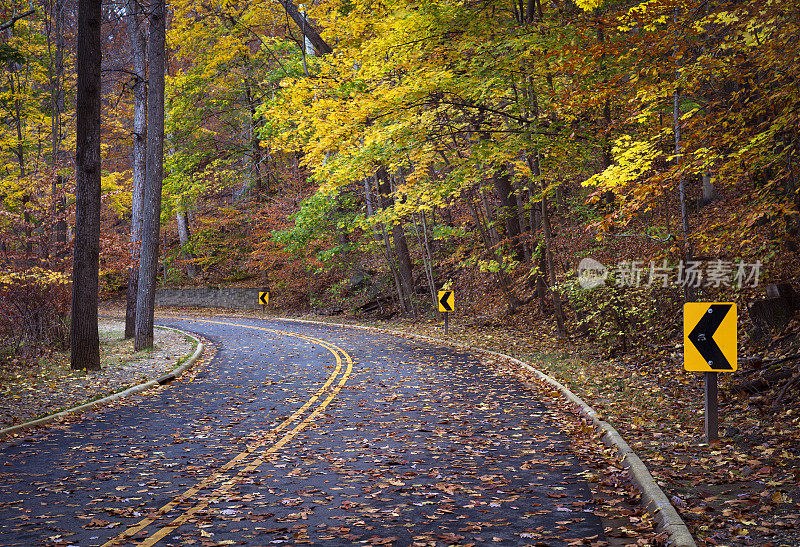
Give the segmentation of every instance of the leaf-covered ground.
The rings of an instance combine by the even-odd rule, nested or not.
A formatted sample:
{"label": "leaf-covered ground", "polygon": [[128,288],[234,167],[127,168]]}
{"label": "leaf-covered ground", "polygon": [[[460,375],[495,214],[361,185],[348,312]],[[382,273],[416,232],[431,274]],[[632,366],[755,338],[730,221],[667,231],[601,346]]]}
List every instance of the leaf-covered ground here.
{"label": "leaf-covered ground", "polygon": [[0,369],[0,429],[22,423],[106,396],[136,384],[159,377],[173,369],[181,358],[193,351],[196,342],[171,330],[155,329],[155,349],[134,355],[132,340],[124,340],[124,323],[108,320],[100,320],[101,356],[101,372],[71,371],[69,352],[56,352],[40,358],[36,363],[17,361],[5,362]]}
{"label": "leaf-covered ground", "polygon": [[452,324],[449,336],[445,338],[442,323],[430,321],[415,322],[406,320],[376,321],[310,316],[314,320],[363,324],[423,335],[501,352],[530,363],[565,384],[594,408],[618,430],[640,456],[672,501],[700,545],[791,547],[800,544],[800,413],[795,400],[774,407],[765,396],[753,397],[738,392],[736,380],[751,373],[745,363],[736,375],[720,375],[720,441],[710,446],[704,441],[703,388],[701,374],[683,371],[681,345],[661,346],[660,353],[643,355],[635,351],[620,358],[604,358],[588,347],[576,347],[573,343],[559,340],[552,329],[538,325],[532,328],[500,321],[465,323],[458,319]]}
{"label": "leaf-covered ground", "polygon": [[[219,341],[216,358],[193,369],[192,381],[160,386],[130,404],[120,400],[87,420],[68,420],[3,448],[7,462],[0,483],[0,529],[13,541],[48,538],[52,544],[93,545],[119,535],[146,517],[154,521],[132,534],[150,535],[191,510],[189,517],[163,537],[166,545],[287,544],[439,545],[659,545],[649,516],[636,507],[636,497],[619,469],[603,458],[589,428],[573,415],[564,415],[558,404],[542,404],[554,396],[518,379],[503,361],[478,359],[471,353],[379,334],[284,323],[277,328],[297,334],[321,336],[352,353],[355,364],[342,390],[328,407],[280,449],[266,455],[263,450],[278,439],[273,428],[318,388],[336,364],[317,344],[295,345],[284,332],[264,333],[260,323],[243,320],[251,329],[206,321],[172,321]],[[571,439],[557,431],[562,424],[571,424]],[[242,456],[243,460],[228,470],[219,467]]]}
{"label": "leaf-covered ground", "polygon": [[[771,403],[755,406],[749,396],[736,394],[733,376],[721,376],[721,441],[710,446],[704,442],[703,388],[701,374],[683,372],[679,346],[666,347],[661,355],[642,356],[635,353],[621,359],[601,359],[560,340],[548,329],[524,329],[500,325],[455,324],[446,338],[451,341],[501,352],[528,362],[562,382],[594,408],[618,430],[640,456],[683,517],[699,544],[737,546],[800,546],[800,411],[795,403],[772,407]],[[377,326],[445,339],[442,324],[395,320],[390,322],[378,322]]]}
{"label": "leaf-covered ground", "polygon": [[[798,407],[791,402],[773,408],[767,396],[751,397],[737,394],[733,375],[721,377],[721,442],[708,446],[703,440],[702,387],[699,376],[681,371],[679,347],[663,347],[663,354],[644,359],[640,354],[618,359],[601,359],[584,348],[582,353],[555,338],[548,329],[524,330],[512,325],[490,324],[471,325],[456,321],[447,340],[496,350],[522,359],[561,380],[611,422],[637,451],[670,498],[701,545],[726,545],[791,546],[800,544],[800,503],[798,452],[800,444]],[[608,500],[608,515],[628,514],[626,522],[614,524],[611,534],[633,536],[621,542],[658,543],[653,534],[641,535],[652,525],[648,517],[635,508],[636,493],[631,490],[622,470],[615,468],[613,454],[603,451],[590,428],[574,419],[561,421],[571,425],[575,450],[599,469],[594,483],[596,497]],[[440,323],[397,321],[370,324],[444,339]],[[509,373],[525,376],[524,372],[496,362]],[[551,402],[569,412],[555,395]],[[737,375],[750,375],[746,364]],[[639,531],[632,526],[639,521]]]}

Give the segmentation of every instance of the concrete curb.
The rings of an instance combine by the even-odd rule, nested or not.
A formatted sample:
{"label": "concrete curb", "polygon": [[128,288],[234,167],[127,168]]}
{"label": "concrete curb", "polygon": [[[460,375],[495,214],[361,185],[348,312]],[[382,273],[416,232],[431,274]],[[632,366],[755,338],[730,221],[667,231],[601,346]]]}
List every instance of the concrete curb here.
{"label": "concrete curb", "polygon": [[25,430],[44,425],[72,414],[89,410],[99,405],[108,403],[146,390],[154,386],[167,384],[180,376],[194,364],[204,350],[204,346],[198,338],[182,330],[160,326],[156,328],[178,332],[196,341],[196,347],[194,351],[184,362],[168,373],[158,378],[139,384],[135,385],[117,393],[56,413],[34,420],[0,430],[0,439],[7,436]]}
{"label": "concrete curb", "polygon": [[600,419],[596,411],[579,397],[555,379],[524,362],[510,356],[481,348],[419,335],[375,327],[286,318],[272,317],[271,319],[336,327],[367,330],[420,340],[496,357],[521,366],[533,373],[537,378],[555,388],[568,400],[579,408],[580,413],[590,420],[600,435],[601,440],[608,446],[615,447],[618,455],[632,482],[642,495],[642,504],[654,516],[660,531],[665,531],[669,537],[668,544],[673,547],[697,547],[696,543],[684,522],[670,502],[666,495],[656,483],[646,466],[611,424]]}

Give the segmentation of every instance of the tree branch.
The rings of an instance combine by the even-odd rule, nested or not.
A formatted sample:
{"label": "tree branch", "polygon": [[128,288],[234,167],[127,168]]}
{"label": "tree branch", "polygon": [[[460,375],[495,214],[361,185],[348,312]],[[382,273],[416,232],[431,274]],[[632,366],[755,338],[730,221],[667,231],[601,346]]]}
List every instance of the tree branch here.
{"label": "tree branch", "polygon": [[30,15],[35,13],[35,9],[31,9],[23,13],[15,16],[14,16],[7,22],[0,24],[0,31],[13,27],[16,22],[17,21]]}
{"label": "tree branch", "polygon": [[326,42],[322,38],[317,30],[310,25],[303,15],[299,13],[297,6],[290,0],[278,0],[284,8],[287,14],[292,18],[299,28],[304,29],[305,35],[313,45],[317,52],[321,54],[328,54],[333,52],[332,47]]}

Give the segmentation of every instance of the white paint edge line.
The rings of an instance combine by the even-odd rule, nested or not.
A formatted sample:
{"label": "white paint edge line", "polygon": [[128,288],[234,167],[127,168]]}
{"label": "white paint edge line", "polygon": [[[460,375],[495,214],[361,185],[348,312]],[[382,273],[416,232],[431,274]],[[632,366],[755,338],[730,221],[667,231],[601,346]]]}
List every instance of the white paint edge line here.
{"label": "white paint edge line", "polygon": [[270,319],[335,327],[366,330],[420,340],[431,343],[484,354],[503,359],[521,366],[533,373],[537,378],[558,390],[565,398],[578,407],[581,413],[592,421],[604,444],[615,447],[624,467],[628,472],[632,482],[642,495],[642,505],[652,513],[661,531],[666,531],[669,536],[668,544],[673,547],[697,547],[696,543],[683,520],[669,501],[666,495],[653,478],[646,466],[612,425],[599,419],[597,412],[573,392],[552,377],[540,371],[529,364],[507,355],[482,348],[405,332],[374,327],[289,318],[271,317]]}
{"label": "white paint edge line", "polygon": [[165,384],[179,377],[195,363],[204,350],[204,346],[198,338],[187,332],[169,327],[156,326],[163,330],[171,330],[182,334],[195,341],[196,345],[194,352],[186,359],[170,372],[160,377],[128,388],[124,390],[99,399],[40,418],[0,430],[0,438],[29,429],[41,426],[76,413],[87,411],[97,406],[121,399],[146,390],[152,387]]}

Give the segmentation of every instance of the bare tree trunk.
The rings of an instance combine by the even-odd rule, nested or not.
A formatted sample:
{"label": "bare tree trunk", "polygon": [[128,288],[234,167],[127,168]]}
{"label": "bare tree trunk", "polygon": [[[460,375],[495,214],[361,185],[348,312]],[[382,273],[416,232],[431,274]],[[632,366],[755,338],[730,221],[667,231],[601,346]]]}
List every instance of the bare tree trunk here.
{"label": "bare tree trunk", "polygon": [[499,221],[504,224],[506,237],[509,241],[515,259],[520,262],[525,259],[522,242],[520,238],[521,230],[516,200],[511,195],[514,191],[512,186],[508,169],[505,165],[496,169],[493,175],[493,182],[496,193],[500,201],[501,205],[497,212],[497,216]]}
{"label": "bare tree trunk", "polygon": [[[683,239],[682,246],[684,264],[692,260],[693,252],[692,246],[689,241],[688,215],[686,205],[685,175],[681,175],[679,180],[678,187],[682,232]],[[681,164],[681,149],[680,145],[681,137],[680,114],[680,86],[676,86],[673,95],[673,119],[675,159],[677,165]],[[690,302],[696,299],[695,290],[688,284],[683,284],[684,302]],[[673,13],[674,21],[677,21],[680,7],[676,5]],[[676,80],[680,79],[679,67],[676,54]]]}
{"label": "bare tree trunk", "polygon": [[416,233],[418,242],[422,252],[423,264],[433,305],[433,310],[438,316],[437,293],[434,281],[432,261],[433,259],[429,243],[427,223],[424,209],[420,214],[421,218],[421,222],[422,236],[420,233],[420,228],[415,218],[413,223]]}
{"label": "bare tree trunk", "polygon": [[54,244],[53,255],[57,258],[63,258],[65,255],[65,250],[67,242],[67,224],[65,216],[66,206],[66,199],[64,187],[64,176],[58,175],[54,178],[52,192],[55,224],[54,231]]}
{"label": "bare tree trunk", "polygon": [[[500,268],[495,274],[505,299],[509,308],[509,313],[515,312],[521,307],[522,303],[514,292],[502,266],[502,258],[496,244],[490,245],[492,235],[490,232],[488,213],[486,213],[486,226],[472,196],[467,200],[469,205],[485,247],[487,255],[491,256],[500,264]],[[488,206],[485,195],[481,191],[481,196],[484,206]]]}
{"label": "bare tree trunk", "polygon": [[702,176],[702,204],[704,205],[709,203],[713,201],[716,197],[716,192],[712,177],[710,172],[704,172]]}
{"label": "bare tree trunk", "polygon": [[[537,248],[532,251],[532,255],[538,258],[538,271],[534,277],[537,295],[540,303],[540,310],[544,314],[546,310],[546,294],[545,277],[547,274],[547,267],[546,254],[543,250],[539,250],[537,244]],[[536,193],[535,179],[541,176],[538,150],[536,152],[527,155],[527,161],[532,175],[529,181],[529,190],[532,199]],[[542,224],[542,201],[540,200],[536,206],[531,208],[530,217],[531,229],[532,233],[537,233]]]}
{"label": "bare tree trunk", "polygon": [[31,259],[33,251],[33,229],[32,231],[33,223],[29,207],[30,197],[27,193],[22,196],[23,216],[23,221],[25,236],[24,248],[26,261]]}
{"label": "bare tree trunk", "polygon": [[523,240],[522,234],[528,231],[526,224],[526,220],[524,212],[523,195],[523,187],[519,181],[515,180],[515,197],[517,209],[520,232],[520,243],[524,256],[525,261],[529,262],[531,258],[530,243],[530,238],[528,233]]}
{"label": "bare tree trunk", "polygon": [[489,203],[485,192],[482,187],[479,187],[479,193],[486,216],[486,221],[487,233],[490,245],[486,247],[495,250],[500,240],[499,236],[495,227],[491,221],[490,216],[492,212],[492,209]]}
{"label": "bare tree trunk", "polygon": [[187,212],[178,208],[176,215],[180,245],[184,248],[184,256],[188,261],[186,265],[187,274],[190,278],[194,278],[197,274],[196,266],[193,261],[197,258],[192,252],[186,250],[186,246],[189,242],[191,235],[189,221],[189,216]]}
{"label": "bare tree trunk", "polygon": [[72,369],[100,370],[98,320],[99,250],[101,187],[101,151],[100,147],[101,125],[101,0],[80,0],[78,8],[78,37],[77,60],[78,80],[77,84],[76,177],[76,232],[73,267],[72,304],[70,339]]}
{"label": "bare tree trunk", "polygon": [[411,261],[404,227],[402,223],[396,223],[392,229],[392,234],[394,245],[398,260],[398,264],[401,282],[406,296],[406,311],[416,317],[416,309],[413,302],[414,289],[413,274],[413,267]]}
{"label": "bare tree trunk", "polygon": [[567,333],[565,325],[565,318],[558,290],[554,289],[557,282],[553,262],[550,228],[547,197],[543,197],[542,202],[542,224],[545,243],[545,252],[548,274],[549,272],[551,294],[554,306],[555,316],[559,337],[566,337]]}
{"label": "bare tree trunk", "polygon": [[[395,249],[398,256],[399,269],[402,282],[408,298],[408,305],[412,314],[415,319],[418,317],[416,308],[414,304],[414,297],[416,293],[413,275],[413,264],[411,260],[407,237],[405,231],[405,222],[399,221],[393,225],[393,237],[395,245]],[[394,177],[390,177],[389,183],[393,196],[395,191]],[[402,170],[398,172],[397,177],[404,177]]]}
{"label": "bare tree trunk", "polygon": [[[392,224],[391,231],[399,276],[400,285],[402,289],[401,298],[405,313],[415,315],[415,309],[413,305],[413,271],[405,233],[402,223],[398,221]],[[383,166],[376,174],[382,210],[391,207],[392,197],[391,181],[387,171]]]}
{"label": "bare tree trunk", "polygon": [[[309,24],[305,17],[299,13],[298,8],[291,0],[279,0],[286,12],[303,32],[304,38],[311,42],[317,52],[321,55],[330,53],[333,51],[330,45],[326,43],[317,30]],[[305,50],[305,43],[303,47]]]}
{"label": "bare tree trunk", "polygon": [[[251,100],[250,105],[251,143],[252,155],[252,162],[255,178],[255,187],[259,190],[264,189],[269,192],[269,184],[268,180],[265,181],[264,171],[262,164],[264,155],[261,148],[261,142],[258,133],[257,118],[255,104]],[[248,100],[250,100],[249,95],[248,89]]]}
{"label": "bare tree trunk", "polygon": [[[394,257],[385,224],[381,223],[380,229],[376,228],[375,238],[381,246],[386,261],[391,272],[397,297],[398,304],[402,307],[403,297],[403,293],[400,280],[395,263]],[[365,178],[364,182],[365,194],[365,198],[367,202],[368,215],[372,217],[373,211],[372,198],[372,194],[370,186],[370,178]],[[379,197],[379,206],[383,209],[383,201],[380,197],[380,184],[377,172],[375,178],[377,192]]]}
{"label": "bare tree trunk", "polygon": [[64,111],[64,93],[63,89],[64,69],[63,57],[64,47],[63,25],[64,27],[64,0],[54,0],[52,8],[51,23],[55,41],[55,48],[51,55],[53,60],[53,71],[51,77],[51,101],[52,105],[51,128],[53,178],[52,185],[52,203],[51,207],[52,225],[52,234],[50,238],[51,248],[48,255],[52,257],[59,257],[66,243],[66,223],[64,219],[65,199],[63,184],[63,176],[58,174],[58,170],[64,161],[62,147],[63,137],[61,127],[62,119],[61,115]]}
{"label": "bare tree trunk", "polygon": [[147,164],[144,197],[142,242],[138,284],[134,349],[139,350],[152,347],[156,280],[157,279],[160,235],[161,196],[163,183],[164,131],[165,33],[165,0],[156,0],[151,6],[150,21],[150,33],[148,44],[149,77],[148,96]]}
{"label": "bare tree trunk", "polygon": [[131,249],[131,264],[129,272],[126,306],[125,338],[129,339],[135,337],[135,324],[140,253],[146,169],[147,125],[147,90],[146,43],[144,21],[139,12],[139,3],[135,0],[129,0],[127,6],[126,23],[134,65],[135,78],[133,90],[134,96],[134,115],[132,165]]}
{"label": "bare tree trunk", "polygon": [[[535,283],[536,291],[540,304],[540,309],[543,314],[546,312],[546,290],[545,277],[548,271],[547,266],[545,247],[541,245],[541,248],[537,249],[538,264],[537,265],[538,271],[535,277]],[[541,206],[541,201],[539,205]]]}

